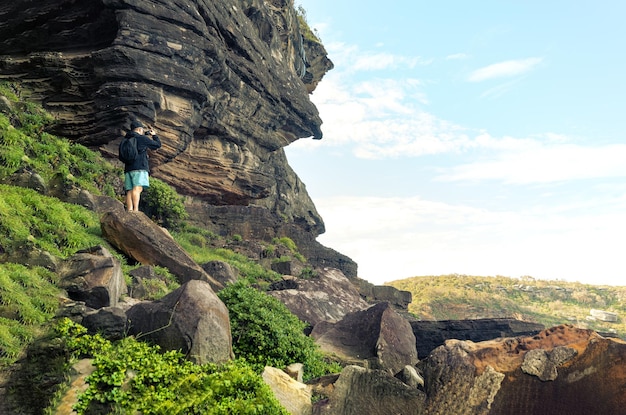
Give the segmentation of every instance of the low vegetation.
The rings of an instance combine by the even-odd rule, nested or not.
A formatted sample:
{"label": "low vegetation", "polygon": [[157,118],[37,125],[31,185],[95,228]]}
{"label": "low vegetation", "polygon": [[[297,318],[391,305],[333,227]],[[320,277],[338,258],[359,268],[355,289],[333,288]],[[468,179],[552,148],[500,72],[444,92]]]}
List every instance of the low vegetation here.
{"label": "low vegetation", "polygon": [[[391,282],[387,284],[413,294],[413,300],[409,307],[409,311],[419,318],[426,320],[437,320],[479,318],[498,318],[511,317],[540,323],[548,327],[560,324],[570,324],[606,333],[612,333],[626,339],[626,287],[600,286],[557,280],[541,280],[530,277],[514,278],[500,276],[492,277],[453,275],[415,277]],[[615,313],[619,316],[616,322],[602,321],[590,315],[592,309],[601,310]]]}

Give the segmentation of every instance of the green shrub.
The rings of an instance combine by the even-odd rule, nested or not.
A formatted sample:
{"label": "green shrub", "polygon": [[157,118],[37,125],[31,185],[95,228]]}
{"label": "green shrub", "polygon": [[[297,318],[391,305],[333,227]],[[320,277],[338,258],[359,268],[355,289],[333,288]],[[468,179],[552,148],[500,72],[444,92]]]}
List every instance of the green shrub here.
{"label": "green shrub", "polygon": [[182,197],[178,195],[174,189],[164,182],[155,178],[150,178],[150,187],[143,192],[141,200],[140,209],[149,217],[156,222],[169,229],[177,229],[183,226],[183,222],[188,216],[183,203]]}
{"label": "green shrub", "polygon": [[304,377],[308,379],[339,371],[339,367],[326,362],[322,353],[312,339],[304,334],[305,324],[290,312],[284,304],[272,297],[251,287],[246,286],[244,282],[238,282],[228,286],[217,293],[229,310],[233,343],[233,350],[236,356],[244,359],[260,372],[266,366],[281,368],[293,363],[302,363],[304,367]]}
{"label": "green shrub", "polygon": [[97,408],[101,410],[108,408],[107,413],[142,414],[146,415],[195,414],[287,415],[286,411],[280,405],[260,376],[242,361],[230,362],[220,366],[212,364],[198,365],[186,360],[180,352],[174,351],[162,352],[158,346],[151,346],[128,337],[112,344],[98,335],[87,335],[85,328],[72,322],[68,319],[63,319],[56,329],[68,348],[76,356],[93,356],[96,370],[87,380],[89,384],[88,389],[80,396],[76,410],[78,414],[89,413]]}

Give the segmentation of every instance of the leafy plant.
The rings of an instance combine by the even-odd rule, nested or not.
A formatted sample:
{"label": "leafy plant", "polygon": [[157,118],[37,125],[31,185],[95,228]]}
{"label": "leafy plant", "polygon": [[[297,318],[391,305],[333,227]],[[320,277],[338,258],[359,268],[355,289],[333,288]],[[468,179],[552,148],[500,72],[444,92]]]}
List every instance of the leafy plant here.
{"label": "leafy plant", "polygon": [[140,208],[145,214],[156,222],[161,224],[168,229],[177,229],[183,226],[183,221],[189,217],[184,206],[182,199],[171,186],[156,178],[150,178],[150,187],[143,192]]}
{"label": "leafy plant", "polygon": [[247,285],[242,280],[227,287],[217,293],[229,310],[233,343],[233,350],[237,356],[246,360],[258,371],[262,371],[265,366],[270,366],[281,368],[293,363],[302,363],[304,367],[304,375],[306,379],[317,377],[328,373],[341,371],[338,366],[327,362],[313,339],[304,334],[305,324],[290,312],[284,304],[274,298]]}
{"label": "leafy plant", "polygon": [[63,319],[56,327],[68,350],[76,356],[93,356],[96,369],[88,378],[89,387],[79,398],[79,402],[75,409],[78,414],[88,413],[95,408],[109,408],[107,413],[146,414],[198,414],[287,415],[286,411],[280,405],[260,376],[242,361],[229,362],[223,365],[208,364],[197,365],[185,359],[181,353],[176,351],[161,351],[158,346],[151,346],[128,337],[112,344],[98,335],[88,335],[85,328],[72,322],[68,319]]}

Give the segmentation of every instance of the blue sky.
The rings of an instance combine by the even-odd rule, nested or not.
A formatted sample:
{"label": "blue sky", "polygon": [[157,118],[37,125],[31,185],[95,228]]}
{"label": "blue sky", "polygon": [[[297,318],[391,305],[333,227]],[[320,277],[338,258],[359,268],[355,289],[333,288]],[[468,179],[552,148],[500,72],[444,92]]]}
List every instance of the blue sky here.
{"label": "blue sky", "polygon": [[626,1],[441,1],[401,0],[386,2],[343,0],[295,0],[307,10],[307,21],[318,33],[335,65],[311,96],[324,122],[322,140],[300,139],[286,149],[289,162],[305,184],[327,227],[319,242],[351,257],[359,264],[359,276],[376,284],[414,276],[451,274],[520,276],[626,286],[626,144],[625,139],[626,59]]}

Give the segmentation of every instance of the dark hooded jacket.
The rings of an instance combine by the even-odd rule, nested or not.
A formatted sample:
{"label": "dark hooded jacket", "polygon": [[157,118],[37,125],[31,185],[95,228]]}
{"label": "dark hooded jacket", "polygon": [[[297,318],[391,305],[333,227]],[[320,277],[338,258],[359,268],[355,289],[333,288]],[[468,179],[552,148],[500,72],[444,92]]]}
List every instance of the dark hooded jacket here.
{"label": "dark hooded jacket", "polygon": [[137,158],[132,163],[126,164],[124,171],[128,172],[136,170],[144,170],[149,171],[149,159],[147,151],[149,149],[154,150],[161,147],[161,142],[158,136],[156,135],[149,136],[140,134],[134,131],[129,131],[126,135],[127,139],[133,135],[136,137],[138,154]]}

